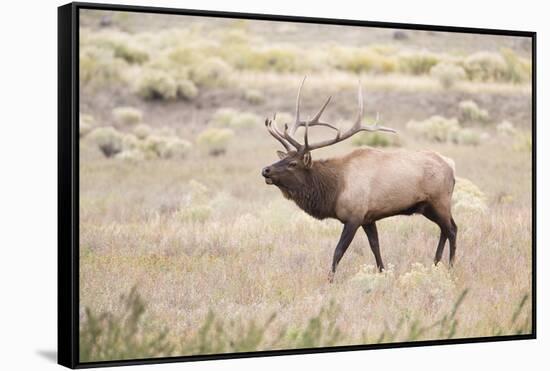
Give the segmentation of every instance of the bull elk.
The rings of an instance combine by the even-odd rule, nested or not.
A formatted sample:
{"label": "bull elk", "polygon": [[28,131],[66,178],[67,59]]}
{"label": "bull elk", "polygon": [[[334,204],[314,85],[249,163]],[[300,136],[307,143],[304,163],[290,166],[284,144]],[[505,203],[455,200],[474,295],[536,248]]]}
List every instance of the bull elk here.
{"label": "bull elk", "polygon": [[[358,91],[359,114],[350,129],[344,132],[329,123],[319,121],[331,98],[327,99],[316,115],[311,120],[301,120],[300,115],[300,97],[305,78],[297,93],[295,120],[291,126],[285,124],[282,132],[274,121],[266,119],[265,124],[269,133],[284,146],[287,152],[277,151],[280,160],[261,170],[266,183],[277,186],[285,197],[294,201],[303,211],[318,219],[333,218],[339,220],[344,226],[333,256],[332,266],[328,278],[331,283],[338,265],[360,226],[365,231],[379,271],[385,268],[381,257],[376,222],[381,219],[397,215],[421,214],[439,226],[441,232],[434,259],[435,265],[440,261],[447,238],[450,244],[449,263],[453,264],[456,248],[457,227],[451,213],[451,199],[455,182],[453,161],[435,152],[429,151],[381,150],[370,148],[357,149],[341,157],[312,161],[311,152],[343,141],[360,132],[395,132],[395,130],[378,125],[378,115],[375,123],[369,126],[362,124],[363,110],[363,98],[360,84]],[[316,143],[309,143],[308,134],[309,129],[316,126],[326,127],[336,131],[335,137]],[[300,127],[304,128],[303,145],[293,136]]]}

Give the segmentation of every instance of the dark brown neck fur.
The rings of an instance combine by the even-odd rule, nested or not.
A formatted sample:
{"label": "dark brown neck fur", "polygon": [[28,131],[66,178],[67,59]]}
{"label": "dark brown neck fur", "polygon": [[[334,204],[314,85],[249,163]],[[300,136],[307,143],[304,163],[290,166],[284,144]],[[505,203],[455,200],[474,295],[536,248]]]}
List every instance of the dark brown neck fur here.
{"label": "dark brown neck fur", "polygon": [[335,211],[336,201],[340,191],[340,181],[341,177],[337,166],[330,160],[322,160],[318,161],[314,161],[306,176],[304,185],[296,189],[280,188],[284,196],[292,200],[303,210],[310,215],[318,219],[332,218],[336,217]]}

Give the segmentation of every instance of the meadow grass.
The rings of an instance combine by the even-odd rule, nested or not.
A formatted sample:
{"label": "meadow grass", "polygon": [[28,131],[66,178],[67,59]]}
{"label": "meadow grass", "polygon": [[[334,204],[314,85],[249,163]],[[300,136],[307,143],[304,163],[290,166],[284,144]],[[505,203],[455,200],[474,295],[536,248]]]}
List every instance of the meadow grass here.
{"label": "meadow grass", "polygon": [[[196,354],[503,335],[531,332],[532,196],[530,67],[522,51],[506,49],[481,53],[484,38],[452,39],[468,52],[424,51],[427,44],[451,45],[448,34],[426,41],[416,34],[398,44],[341,42],[338,47],[292,23],[272,34],[261,33],[252,23],[221,22],[211,30],[194,21],[184,28],[165,19],[158,29],[146,29],[132,17],[113,17],[116,30],[94,30],[95,18],[83,16],[81,59],[80,222],[80,302],[81,360],[106,360]],[[381,112],[381,123],[399,130],[395,137],[359,137],[313,153],[313,160],[346,154],[360,145],[397,145],[410,150],[432,149],[455,160],[458,183],[453,212],[458,228],[456,266],[449,268],[446,259],[435,268],[432,263],[439,236],[439,228],[421,216],[397,216],[378,222],[382,257],[388,270],[378,274],[365,234],[359,232],[339,265],[334,284],[327,283],[327,273],[343,225],[333,220],[318,221],[306,215],[273,186],[265,185],[260,169],[276,161],[280,146],[265,130],[262,119],[278,111],[276,121],[281,125],[293,119],[296,88],[305,74],[309,75],[302,99],[304,118],[318,108],[325,96],[335,95],[323,118],[344,128],[355,115],[358,78],[364,86],[367,116]],[[490,114],[485,121],[473,117],[450,125],[424,125],[421,133],[407,122],[426,122],[435,117],[461,117],[460,101],[473,101]],[[433,70],[440,63],[463,67],[468,75],[445,86]],[[329,131],[311,130],[312,142],[333,134]],[[130,120],[127,112],[112,115],[116,107],[134,107]],[[462,137],[451,136],[446,127],[461,129]],[[296,50],[306,50],[308,57],[296,58]],[[374,29],[371,34],[382,40],[384,35]],[[260,47],[268,39],[270,47]]]}
{"label": "meadow grass", "polygon": [[[339,221],[315,221],[282,197],[279,191],[264,184],[259,173],[262,166],[274,160],[274,145],[265,132],[255,129],[240,143],[232,143],[223,157],[211,157],[193,150],[185,160],[154,160],[131,163],[105,158],[96,148],[88,148],[88,157],[81,165],[80,263],[81,319],[86,324],[86,307],[94,313],[120,311],[123,306],[117,298],[136,286],[148,307],[149,331],[156,335],[168,328],[167,340],[172,344],[197,337],[201,327],[212,315],[225,321],[256,321],[256,326],[271,320],[255,350],[267,349],[271,346],[290,346],[295,343],[277,342],[283,330],[301,328],[332,302],[337,306],[332,319],[341,333],[335,345],[416,339],[435,339],[440,337],[439,327],[429,325],[449,315],[462,292],[468,290],[456,318],[459,323],[453,331],[454,338],[516,333],[516,328],[509,322],[522,298],[531,292],[531,210],[529,154],[489,143],[481,144],[474,153],[467,147],[440,143],[438,150],[456,159],[458,175],[474,180],[486,196],[487,210],[457,208],[454,215],[459,228],[457,265],[450,270],[445,262],[436,267],[432,266],[439,230],[422,216],[396,217],[378,222],[382,255],[389,269],[383,275],[375,272],[374,261],[365,236],[359,233],[339,266],[334,285],[327,284],[326,279],[331,257],[341,230]],[[531,302],[527,301],[521,315],[522,332],[529,332]],[[344,153],[352,148],[349,142],[331,151]],[[511,171],[515,174],[515,182],[502,182]],[[225,346],[212,351],[232,351],[236,349]],[[203,348],[175,348],[175,354],[182,354],[183,350]]]}

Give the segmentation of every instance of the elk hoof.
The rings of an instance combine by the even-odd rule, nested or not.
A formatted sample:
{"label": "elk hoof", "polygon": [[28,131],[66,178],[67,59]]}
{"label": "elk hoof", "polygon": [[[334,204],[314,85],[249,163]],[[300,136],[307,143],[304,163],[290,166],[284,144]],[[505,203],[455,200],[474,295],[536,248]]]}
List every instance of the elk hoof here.
{"label": "elk hoof", "polygon": [[328,283],[333,283],[334,279],[334,272],[330,271],[327,278]]}

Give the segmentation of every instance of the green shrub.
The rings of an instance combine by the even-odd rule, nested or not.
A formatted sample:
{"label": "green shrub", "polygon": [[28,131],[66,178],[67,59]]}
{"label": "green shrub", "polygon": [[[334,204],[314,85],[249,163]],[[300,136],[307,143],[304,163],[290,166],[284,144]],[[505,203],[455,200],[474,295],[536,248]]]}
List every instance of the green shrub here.
{"label": "green shrub", "polygon": [[153,153],[158,157],[167,159],[172,158],[185,158],[189,153],[192,146],[190,142],[176,137],[168,136],[150,135],[143,141],[142,148],[143,151]]}
{"label": "green shrub", "polygon": [[260,125],[262,119],[258,115],[248,112],[242,112],[234,116],[232,120],[231,119],[230,127],[235,128],[233,129],[249,128]]}
{"label": "green shrub", "polygon": [[191,143],[185,140],[178,138],[168,138],[164,144],[164,145],[160,146],[158,154],[162,158],[171,158],[182,159],[186,157],[189,153],[192,147]]}
{"label": "green shrub", "polygon": [[531,67],[531,62],[525,58],[519,57],[513,50],[506,48],[501,49],[501,53],[506,63],[506,79],[511,82],[516,83],[521,83],[526,82],[530,80],[532,74]]}
{"label": "green shrub", "polygon": [[340,47],[332,50],[330,61],[336,68],[353,72],[358,73],[374,72],[375,73],[390,73],[398,69],[398,64],[396,58],[392,56],[384,54],[385,49],[375,48],[344,48]]}
{"label": "green shrub", "polygon": [[254,320],[228,320],[218,318],[213,312],[209,312],[195,336],[182,344],[183,354],[211,354],[233,352],[249,352],[261,349],[265,341],[265,335],[275,318],[275,314],[271,316],[265,321],[258,323]]}
{"label": "green shrub", "polygon": [[207,149],[209,154],[215,156],[223,154],[226,152],[228,143],[234,137],[234,133],[231,129],[223,128],[208,128],[203,131],[198,135],[197,139],[197,143],[201,146]]}
{"label": "green shrub", "polygon": [[142,151],[138,149],[128,149],[122,151],[115,155],[115,158],[118,159],[131,162],[137,162],[145,160],[147,158],[146,154]]}
{"label": "green shrub", "polygon": [[218,126],[227,127],[231,126],[231,123],[233,119],[238,113],[239,112],[235,109],[231,108],[221,108],[216,111],[213,115],[211,119],[212,123]]}
{"label": "green shrub", "polygon": [[250,44],[251,37],[245,30],[241,29],[231,29],[223,32],[221,36],[223,45],[245,45]]}
{"label": "green shrub", "polygon": [[[333,346],[353,343],[373,343],[394,342],[398,340],[411,341],[435,337],[445,339],[454,338],[464,318],[459,318],[459,310],[468,292],[464,289],[450,308],[427,323],[423,323],[408,314],[404,315],[396,326],[391,329],[387,327],[380,333],[367,338],[364,334],[362,339],[354,339],[338,327],[337,320],[342,311],[333,301],[323,307],[303,325],[275,327],[276,313],[261,319],[223,318],[210,311],[194,329],[177,338],[170,336],[167,329],[159,330],[151,324],[155,318],[150,318],[146,312],[146,305],[134,287],[128,296],[121,297],[122,306],[119,310],[97,314],[85,307],[85,319],[81,321],[79,352],[81,362],[137,359],[179,355],[198,355],[256,351],[275,349],[300,349]],[[373,266],[357,280],[352,279],[354,286],[370,285],[374,279],[377,288],[395,284],[405,287],[413,298],[429,297],[432,304],[437,305],[453,294],[456,288],[454,274],[442,265],[428,267],[416,263],[411,270],[396,278],[391,271],[377,273]],[[509,323],[517,334],[530,332],[531,317],[528,308],[529,295],[525,294],[517,304]],[[503,328],[495,328],[494,335],[503,334]]]}
{"label": "green shrub", "polygon": [[122,140],[122,149],[124,150],[128,150],[135,149],[139,147],[139,140],[134,134],[128,133],[122,134],[121,132]]}
{"label": "green shrub", "polygon": [[254,89],[248,89],[244,91],[243,95],[245,100],[250,103],[256,105],[263,103],[265,99],[263,94],[259,91]]}
{"label": "green shrub", "polygon": [[437,142],[448,142],[463,145],[478,145],[483,139],[481,133],[469,128],[462,128],[456,118],[450,118],[450,119],[437,115],[429,118],[423,121],[415,121],[413,120],[407,123],[406,127],[418,136],[430,141]]}
{"label": "green shrub", "polygon": [[79,117],[79,137],[81,138],[85,136],[92,130],[95,123],[94,117],[88,114],[80,114]]}
{"label": "green shrub", "polygon": [[436,142],[447,142],[451,141],[458,131],[461,129],[457,119],[453,118],[449,119],[441,116],[435,115],[423,121],[415,121],[413,120],[407,123],[407,128],[425,139]]}
{"label": "green shrub", "polygon": [[339,312],[339,309],[335,303],[331,301],[328,306],[322,307],[317,316],[311,318],[305,327],[287,330],[283,340],[286,344],[285,348],[290,348],[297,349],[335,346],[344,338],[343,334],[336,324],[336,319]]}
{"label": "green shrub", "polygon": [[451,296],[455,290],[455,281],[450,271],[442,265],[436,266],[432,265],[426,266],[421,263],[413,263],[410,271],[405,273],[399,277],[398,284],[403,290],[415,300],[421,300],[429,295],[433,308],[431,309],[436,309],[444,303],[445,299]]}
{"label": "green shrub", "polygon": [[513,136],[517,134],[517,130],[511,122],[507,121],[502,121],[502,122],[498,124],[496,128],[498,133],[499,134],[505,136]]}
{"label": "green shrub", "polygon": [[136,43],[132,35],[117,31],[108,30],[91,33],[83,33],[81,39],[82,45],[92,45],[99,48],[112,51],[115,57],[131,64],[140,64],[146,62],[149,58],[149,56],[145,49]]}
{"label": "green shrub", "polygon": [[93,130],[90,134],[90,138],[96,143],[103,154],[107,157],[111,157],[122,151],[123,147],[123,135],[113,127],[101,127]]}
{"label": "green shrub", "polygon": [[171,75],[165,71],[147,68],[147,69],[142,70],[138,77],[136,91],[143,99],[165,99],[167,100],[176,98],[178,93],[178,85]]}
{"label": "green shrub", "polygon": [[392,264],[386,269],[381,273],[376,266],[369,264],[365,264],[361,266],[359,271],[355,274],[351,280],[352,283],[363,289],[366,293],[370,293],[375,290],[383,289],[385,286],[393,284],[394,276],[394,268]]}
{"label": "green shrub", "polygon": [[128,64],[123,60],[114,57],[113,51],[99,48],[92,46],[84,46],[80,49],[79,58],[79,75],[81,83],[85,85],[89,85],[95,88],[100,88],[107,87],[118,84],[122,84],[126,82],[126,72],[128,68]]}
{"label": "green shrub", "polygon": [[115,121],[121,124],[129,125],[136,124],[142,121],[143,116],[141,111],[133,107],[123,106],[125,107],[118,107],[113,109],[112,113]]}
{"label": "green shrub", "polygon": [[430,69],[430,75],[438,80],[443,87],[447,89],[452,88],[456,83],[465,79],[466,74],[463,68],[459,66],[445,62],[440,62],[436,65]]}
{"label": "green shrub", "polygon": [[499,81],[505,78],[507,71],[507,67],[506,62],[502,55],[498,54],[498,53],[482,51],[473,54],[467,57],[464,61],[464,68],[470,80],[477,81]]}
{"label": "green shrub", "polygon": [[114,53],[115,57],[124,59],[127,62],[131,64],[141,64],[149,60],[149,55],[145,50],[138,46],[131,43],[123,42],[125,43],[119,43],[114,46]]}
{"label": "green shrub", "polygon": [[480,144],[482,139],[481,134],[473,129],[469,128],[462,128],[455,132],[452,138],[453,142],[460,145],[471,145],[475,146]]}
{"label": "green shrub", "polygon": [[146,124],[142,123],[141,123],[134,127],[133,131],[134,135],[139,139],[142,140],[146,138],[151,134],[152,130],[150,126]]}
{"label": "green shrub", "polygon": [[260,49],[254,48],[247,48],[240,51],[238,60],[234,61],[238,69],[248,69],[264,71],[285,72],[300,72],[306,70],[309,66],[309,60],[300,50],[293,46],[289,45],[275,45]]}
{"label": "green shrub", "polygon": [[399,56],[399,65],[402,72],[415,75],[428,74],[433,66],[439,63],[440,59],[438,55],[427,51],[419,51],[417,52],[410,52],[404,53]]}
{"label": "green shrub", "polygon": [[532,134],[529,132],[519,132],[516,134],[516,138],[513,147],[514,150],[520,152],[531,152],[532,150]]}
{"label": "green shrub", "polygon": [[489,119],[489,115],[488,111],[479,107],[474,101],[470,100],[466,100],[459,103],[459,109],[460,113],[461,121],[471,121],[483,123],[487,122]]}
{"label": "green shrub", "polygon": [[240,112],[234,109],[230,108],[223,108],[216,111],[212,117],[211,121],[214,125],[219,126],[235,129],[250,128],[259,125],[262,121],[261,117],[255,114],[247,112]]}
{"label": "green shrub", "polygon": [[[140,69],[145,70],[150,69],[163,71],[170,75],[171,78],[175,81],[184,80],[188,80],[190,77],[190,64],[178,61],[171,57],[172,55],[173,49],[169,49],[171,50],[161,52],[145,65]],[[195,52],[195,57],[198,52]]]}
{"label": "green shrub", "polygon": [[123,308],[116,313],[104,312],[98,315],[86,307],[84,320],[80,330],[80,361],[87,362],[113,360],[136,359],[176,355],[195,355],[259,351],[257,350],[292,348],[294,349],[333,346],[341,342],[344,337],[336,322],[338,307],[332,301],[327,307],[322,307],[318,314],[310,319],[304,326],[292,328],[283,328],[273,340],[269,340],[268,332],[272,330],[272,325],[276,318],[275,313],[260,322],[255,319],[227,319],[218,317],[210,311],[197,329],[180,340],[169,340],[167,330],[157,331],[150,325],[147,317],[145,304],[135,289],[132,289],[130,295],[122,298]]}
{"label": "green shrub", "polygon": [[169,139],[168,137],[157,135],[149,135],[148,137],[144,139],[141,143],[141,149],[144,151],[149,151],[153,153],[158,157],[160,156],[159,154],[163,149],[163,148],[166,144],[166,143]]}
{"label": "green shrub", "polygon": [[209,86],[207,87],[221,86],[225,85],[229,80],[233,71],[230,65],[229,65],[223,60],[217,57],[212,57],[197,63],[191,68],[190,77],[193,81],[195,83],[200,86]]}
{"label": "green shrub", "polygon": [[454,210],[472,212],[484,212],[487,210],[486,197],[484,193],[472,182],[467,179],[458,177],[457,176],[452,198]]}
{"label": "green shrub", "polygon": [[383,147],[394,147],[401,146],[395,135],[388,134],[376,132],[373,133],[365,132],[354,135],[351,142],[355,146],[360,146]]}
{"label": "green shrub", "polygon": [[188,80],[182,79],[177,82],[177,95],[182,98],[187,100],[191,100],[197,97],[198,93],[198,89],[194,83],[190,80]]}
{"label": "green shrub", "polygon": [[198,90],[194,83],[186,78],[187,73],[182,71],[172,73],[162,69],[149,67],[143,68],[137,78],[135,91],[143,98],[152,100],[156,99],[169,100],[179,98],[190,100],[194,98],[198,95]]}
{"label": "green shrub", "polygon": [[95,313],[89,308],[85,308],[85,317],[81,324],[79,340],[79,361],[84,362],[122,360],[169,356],[173,354],[174,347],[167,339],[167,330],[159,331],[154,331],[145,315],[146,306],[134,287],[128,296],[121,296],[122,308],[118,313],[104,312],[99,314]]}
{"label": "green shrub", "polygon": [[166,58],[169,60],[166,62],[182,66],[190,66],[200,62],[205,56],[195,48],[187,46],[179,46],[169,50],[166,55]]}

